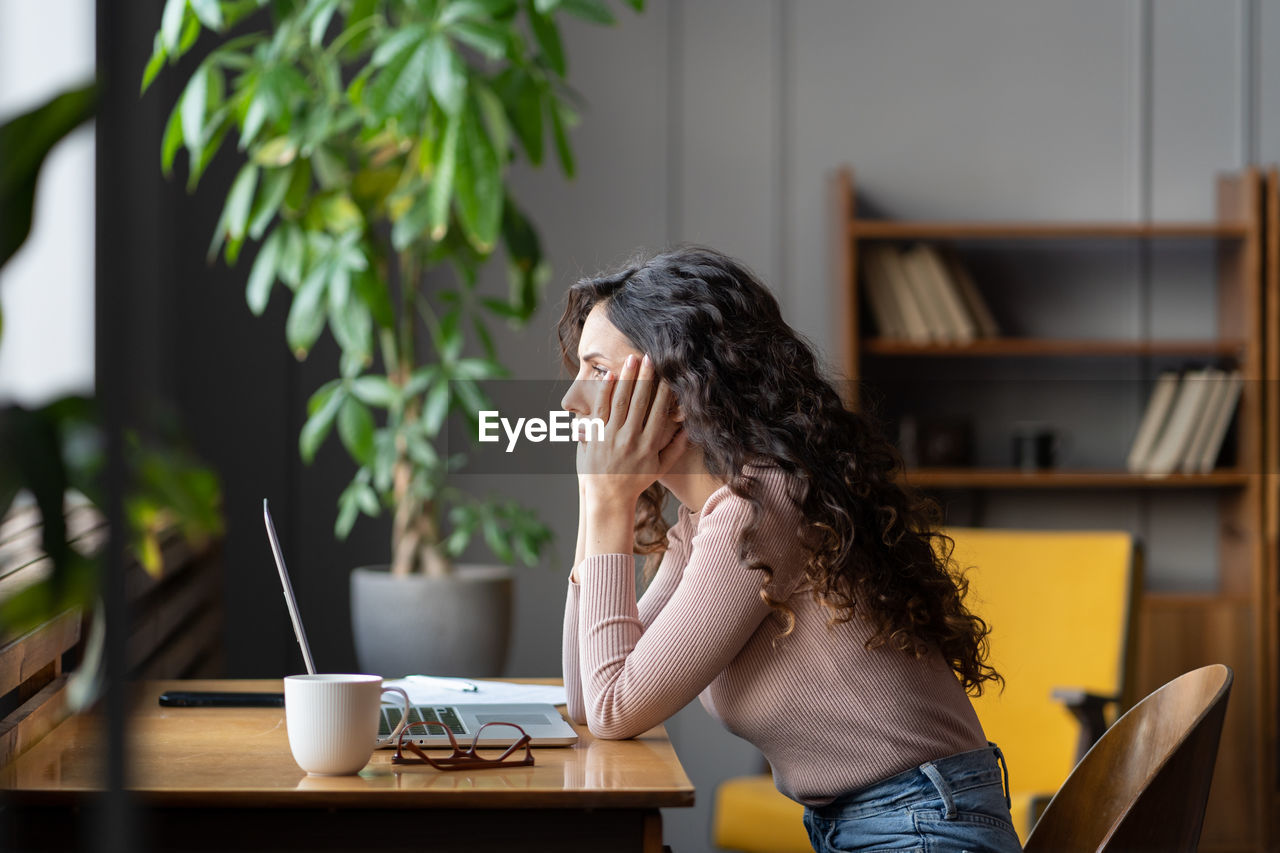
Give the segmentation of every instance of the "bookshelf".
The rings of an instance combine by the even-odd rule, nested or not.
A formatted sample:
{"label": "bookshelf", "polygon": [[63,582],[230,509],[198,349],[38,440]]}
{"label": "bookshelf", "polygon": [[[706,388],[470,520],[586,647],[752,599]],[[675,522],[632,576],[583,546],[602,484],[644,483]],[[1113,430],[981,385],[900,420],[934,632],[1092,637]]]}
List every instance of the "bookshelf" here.
{"label": "bookshelf", "polygon": [[[846,404],[859,408],[878,380],[897,385],[961,369],[966,377],[985,381],[983,406],[1001,412],[1015,411],[1023,401],[1000,385],[1011,369],[1054,377],[1076,365],[1114,365],[1118,372],[1178,359],[1227,364],[1239,370],[1243,379],[1226,466],[1204,473],[1178,473],[1158,478],[1131,473],[1124,467],[1025,471],[987,464],[970,467],[926,467],[907,470],[907,481],[932,492],[946,504],[952,497],[1016,491],[1025,501],[1051,500],[1054,493],[1102,492],[1111,500],[1190,492],[1217,509],[1216,569],[1208,589],[1189,593],[1145,589],[1138,608],[1135,696],[1143,696],[1184,671],[1215,661],[1233,666],[1235,679],[1201,843],[1202,851],[1272,849],[1280,839],[1280,764],[1276,734],[1280,703],[1280,671],[1275,670],[1280,638],[1279,522],[1278,459],[1280,349],[1280,185],[1275,172],[1249,168],[1216,177],[1216,218],[1206,222],[960,222],[861,218],[853,169],[839,169],[830,180],[833,294],[838,320],[835,355],[846,382]],[[970,245],[989,255],[1046,244],[1063,253],[1086,252],[1099,246],[1136,246],[1144,250],[1192,245],[1213,256],[1213,268],[1197,296],[1213,304],[1218,319],[1212,337],[1135,339],[1103,336],[1031,335],[981,337],[966,343],[920,342],[881,336],[871,321],[862,261],[871,247],[923,244],[946,248],[963,258]],[[1073,287],[1060,277],[1027,283],[1037,287]],[[1018,299],[1022,291],[996,288],[1002,299]],[[1009,307],[992,301],[992,310]]]}

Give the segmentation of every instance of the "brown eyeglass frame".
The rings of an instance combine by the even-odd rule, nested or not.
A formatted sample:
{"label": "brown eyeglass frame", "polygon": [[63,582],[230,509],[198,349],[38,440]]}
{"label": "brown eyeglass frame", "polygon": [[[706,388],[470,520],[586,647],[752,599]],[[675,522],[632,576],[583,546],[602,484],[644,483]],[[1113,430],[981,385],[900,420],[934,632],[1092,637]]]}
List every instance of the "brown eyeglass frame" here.
{"label": "brown eyeglass frame", "polygon": [[[448,725],[435,721],[417,721],[406,724],[400,733],[395,754],[391,759],[392,764],[417,764],[426,763],[439,770],[461,770],[497,767],[530,766],[535,763],[530,744],[531,736],[517,724],[497,721],[483,724],[475,734],[471,746],[465,750],[461,748]],[[450,756],[437,759],[430,756],[413,741],[405,742],[405,735],[413,726],[438,726],[442,728],[450,741],[453,751]],[[482,732],[490,726],[508,726],[520,732],[521,736],[514,742],[496,759],[480,757],[476,751]],[[522,745],[526,751],[522,759],[509,759]],[[406,747],[419,758],[405,757],[401,751]]]}

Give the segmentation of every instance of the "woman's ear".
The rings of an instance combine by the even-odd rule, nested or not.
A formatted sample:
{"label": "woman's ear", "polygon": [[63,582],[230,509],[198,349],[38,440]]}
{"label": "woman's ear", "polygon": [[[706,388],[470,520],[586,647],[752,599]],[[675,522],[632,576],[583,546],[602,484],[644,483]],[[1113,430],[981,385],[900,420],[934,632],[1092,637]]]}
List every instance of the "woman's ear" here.
{"label": "woman's ear", "polygon": [[668,409],[668,413],[672,415],[672,419],[677,422],[682,422],[685,417],[682,409],[679,403],[673,403]]}

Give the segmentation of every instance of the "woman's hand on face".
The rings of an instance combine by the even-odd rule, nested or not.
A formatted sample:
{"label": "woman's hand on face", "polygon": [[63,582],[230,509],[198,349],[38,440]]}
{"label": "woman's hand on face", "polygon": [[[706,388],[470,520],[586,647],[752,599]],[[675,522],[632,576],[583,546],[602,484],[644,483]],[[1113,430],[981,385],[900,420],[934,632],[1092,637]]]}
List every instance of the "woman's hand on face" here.
{"label": "woman's hand on face", "polygon": [[585,493],[612,501],[635,501],[643,491],[668,472],[688,446],[687,436],[672,414],[675,396],[666,382],[655,379],[653,367],[647,356],[640,360],[633,355],[628,357],[618,376],[609,375],[600,385],[592,415],[604,421],[603,439],[580,441],[577,453],[579,479]]}

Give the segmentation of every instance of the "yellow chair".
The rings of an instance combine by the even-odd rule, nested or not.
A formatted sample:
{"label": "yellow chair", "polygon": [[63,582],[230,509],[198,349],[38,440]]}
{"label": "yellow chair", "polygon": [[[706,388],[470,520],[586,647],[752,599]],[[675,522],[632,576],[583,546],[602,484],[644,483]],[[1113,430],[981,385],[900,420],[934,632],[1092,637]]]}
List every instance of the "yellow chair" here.
{"label": "yellow chair", "polygon": [[[1140,585],[1141,554],[1130,534],[1122,532],[1038,531],[954,528],[947,531],[956,541],[954,557],[971,582],[966,605],[992,627],[990,663],[1006,678],[1006,689],[992,688],[973,701],[987,736],[999,744],[1009,763],[1014,822],[1024,841],[1041,810],[1118,710],[1129,703],[1127,674],[1132,671],[1133,610]],[[811,849],[801,822],[803,807],[778,793],[769,774],[729,779],[717,788],[712,832],[717,847],[754,853],[808,853]]]}

